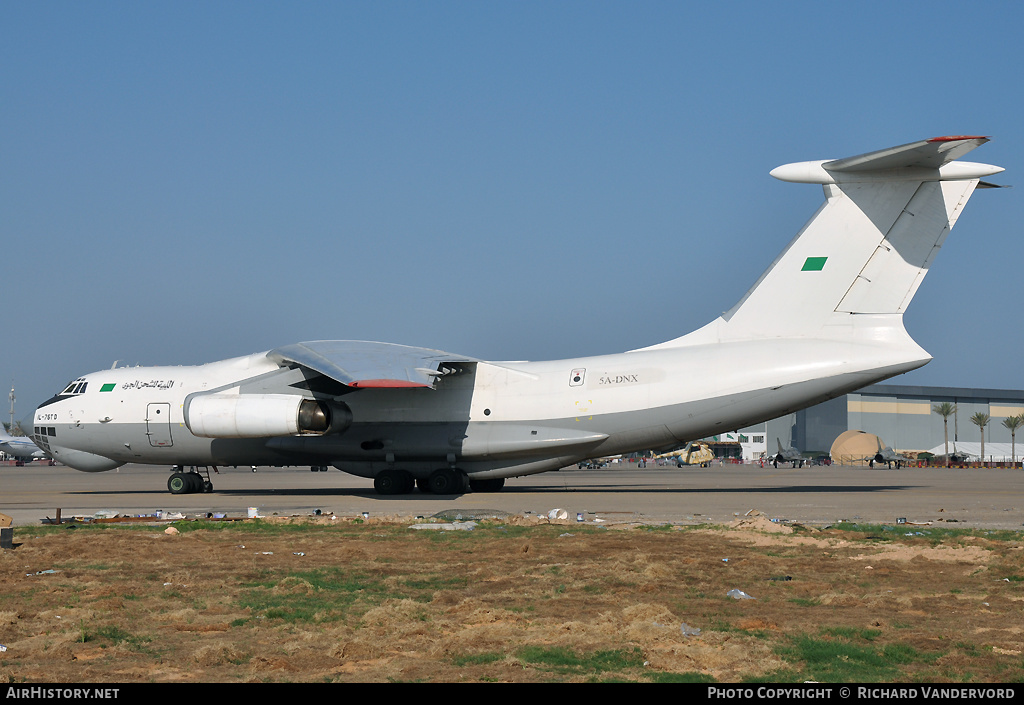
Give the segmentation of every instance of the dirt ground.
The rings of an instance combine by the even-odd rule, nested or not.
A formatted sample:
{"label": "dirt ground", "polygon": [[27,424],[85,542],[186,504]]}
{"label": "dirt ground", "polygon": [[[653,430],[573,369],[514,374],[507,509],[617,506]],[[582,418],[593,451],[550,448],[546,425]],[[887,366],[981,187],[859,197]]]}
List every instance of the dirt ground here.
{"label": "dirt ground", "polygon": [[[919,526],[816,528],[776,524],[754,513],[727,526],[605,526],[532,517],[478,518],[441,529],[412,529],[423,521],[399,517],[364,520],[358,517],[137,526],[16,528],[15,547],[0,554],[0,682],[51,682],[472,681],[697,680],[1004,682],[1024,680],[1024,564],[1021,535],[1008,532],[958,532]],[[740,590],[753,599],[733,599],[731,590]]]}

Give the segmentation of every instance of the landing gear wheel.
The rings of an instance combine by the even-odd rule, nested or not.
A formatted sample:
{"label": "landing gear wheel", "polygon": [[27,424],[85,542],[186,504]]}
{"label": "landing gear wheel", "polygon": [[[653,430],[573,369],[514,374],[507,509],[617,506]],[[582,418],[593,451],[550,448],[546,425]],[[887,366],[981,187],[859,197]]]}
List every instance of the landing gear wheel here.
{"label": "landing gear wheel", "polygon": [[429,478],[428,482],[430,491],[436,494],[460,494],[465,492],[467,488],[467,476],[459,470],[444,468],[435,471]]}
{"label": "landing gear wheel", "polygon": [[427,478],[417,478],[415,481],[416,488],[423,492],[430,492],[429,479]]}
{"label": "landing gear wheel", "polygon": [[169,478],[167,482],[168,490],[173,494],[185,494],[190,492],[190,484],[185,474],[178,472],[174,472]]}
{"label": "landing gear wheel", "polygon": [[207,480],[203,482],[202,489],[203,493],[213,493],[213,485],[211,481]]}
{"label": "landing gear wheel", "polygon": [[497,478],[495,479],[470,479],[469,482],[470,489],[475,492],[497,492],[502,490],[505,483],[505,478]]}
{"label": "landing gear wheel", "polygon": [[401,470],[384,470],[374,477],[374,485],[375,489],[379,494],[386,495],[391,495],[404,494],[411,491],[414,482],[412,477],[408,472]]}

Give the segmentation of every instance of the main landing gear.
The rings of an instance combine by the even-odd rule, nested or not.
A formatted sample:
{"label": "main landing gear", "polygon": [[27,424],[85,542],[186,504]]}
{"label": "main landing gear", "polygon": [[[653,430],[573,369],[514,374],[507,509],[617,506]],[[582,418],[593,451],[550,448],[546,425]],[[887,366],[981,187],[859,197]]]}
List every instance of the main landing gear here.
{"label": "main landing gear", "polygon": [[394,469],[383,470],[374,477],[374,487],[379,494],[386,495],[408,494],[416,487],[422,492],[429,492],[435,494],[463,494],[471,490],[475,492],[496,492],[503,488],[505,480],[501,478],[484,480],[470,479],[466,473],[456,468],[442,468],[435,471],[425,478],[415,478],[409,471]]}
{"label": "main landing gear", "polygon": [[[182,466],[175,466],[172,473],[167,482],[168,490],[173,494],[208,493],[214,491],[208,468],[204,467],[205,478],[196,466],[192,466],[187,472]],[[217,472],[216,465],[213,472]]]}

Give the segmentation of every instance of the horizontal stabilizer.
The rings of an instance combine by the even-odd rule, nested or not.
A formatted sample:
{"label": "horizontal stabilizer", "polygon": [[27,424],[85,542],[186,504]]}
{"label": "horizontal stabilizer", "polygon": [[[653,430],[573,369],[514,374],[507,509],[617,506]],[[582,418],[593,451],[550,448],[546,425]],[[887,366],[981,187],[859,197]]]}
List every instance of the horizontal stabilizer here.
{"label": "horizontal stabilizer", "polygon": [[779,180],[798,183],[830,184],[880,180],[945,181],[978,179],[1002,172],[1003,168],[985,164],[954,161],[987,141],[986,137],[965,137],[939,137],[837,160],[819,160],[785,164],[771,171],[771,175]]}
{"label": "horizontal stabilizer", "polygon": [[827,162],[822,165],[828,171],[848,172],[871,171],[915,167],[937,169],[950,162],[961,157],[990,139],[986,137],[974,136],[960,136],[956,137],[939,137],[876,151],[852,157]]}

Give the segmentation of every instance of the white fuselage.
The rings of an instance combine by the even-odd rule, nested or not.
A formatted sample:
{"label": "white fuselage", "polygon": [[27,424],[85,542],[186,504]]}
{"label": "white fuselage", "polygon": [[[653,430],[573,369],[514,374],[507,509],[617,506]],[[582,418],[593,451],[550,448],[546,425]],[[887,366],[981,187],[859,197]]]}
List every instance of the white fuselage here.
{"label": "white fuselage", "polygon": [[126,462],[180,465],[332,464],[355,474],[371,476],[382,467],[397,466],[421,474],[450,462],[476,477],[506,477],[553,469],[589,457],[677,447],[686,441],[760,422],[919,366],[929,359],[900,329],[879,329],[871,340],[786,339],[737,341],[656,348],[611,355],[541,362],[477,363],[474,373],[441,379],[435,388],[359,390],[341,397],[352,414],[352,424],[339,434],[282,438],[208,438],[192,434],[184,410],[188,396],[233,387],[280,369],[265,353],[192,367],[137,367],[102,371],[83,377],[85,393],[57,397],[37,410],[35,424],[55,458],[80,469],[106,470]]}

